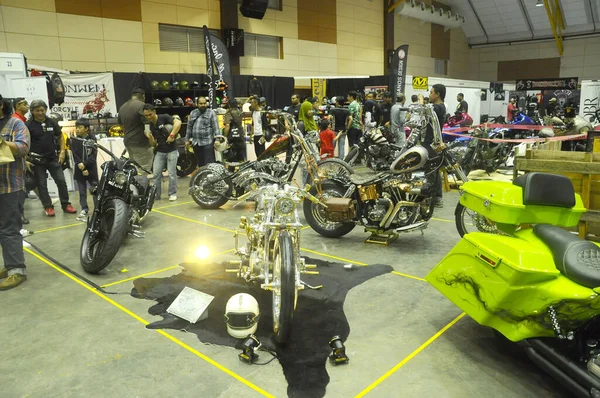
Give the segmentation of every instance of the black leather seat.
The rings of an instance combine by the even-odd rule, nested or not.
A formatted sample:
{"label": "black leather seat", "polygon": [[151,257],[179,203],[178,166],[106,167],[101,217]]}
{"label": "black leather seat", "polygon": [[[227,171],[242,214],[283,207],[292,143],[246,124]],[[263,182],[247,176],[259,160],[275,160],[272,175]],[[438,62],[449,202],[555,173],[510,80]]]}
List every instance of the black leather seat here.
{"label": "black leather seat", "polygon": [[539,238],[547,245],[552,252],[556,268],[564,275],[571,280],[579,284],[589,288],[600,287],[600,250],[594,243],[584,240],[573,234],[561,228],[551,225],[539,224],[534,226],[534,233]]}
{"label": "black leather seat", "polygon": [[523,191],[523,204],[528,205],[538,205],[571,208],[576,205],[574,188],[571,181],[565,176],[553,174],[533,172],[522,175],[514,180],[512,184],[522,187]]}

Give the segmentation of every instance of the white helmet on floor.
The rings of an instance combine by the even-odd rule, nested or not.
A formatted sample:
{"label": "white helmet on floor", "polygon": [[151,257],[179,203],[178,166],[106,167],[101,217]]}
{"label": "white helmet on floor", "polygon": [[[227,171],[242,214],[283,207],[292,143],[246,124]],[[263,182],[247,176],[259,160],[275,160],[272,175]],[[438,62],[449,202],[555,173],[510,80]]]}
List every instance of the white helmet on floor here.
{"label": "white helmet on floor", "polygon": [[216,135],[214,141],[214,149],[219,152],[223,152],[227,149],[228,145],[228,141],[226,137],[222,135]]}
{"label": "white helmet on floor", "polygon": [[227,302],[225,311],[224,320],[227,326],[227,332],[233,337],[239,339],[245,339],[248,335],[256,333],[260,314],[258,302],[253,296],[245,293],[240,293],[231,297]]}

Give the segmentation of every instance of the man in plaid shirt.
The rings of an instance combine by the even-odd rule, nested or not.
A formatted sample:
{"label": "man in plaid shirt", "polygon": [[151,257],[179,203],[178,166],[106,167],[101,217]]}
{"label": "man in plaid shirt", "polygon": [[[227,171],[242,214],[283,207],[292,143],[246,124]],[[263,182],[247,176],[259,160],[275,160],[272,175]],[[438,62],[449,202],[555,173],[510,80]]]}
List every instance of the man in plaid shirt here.
{"label": "man in plaid shirt", "polygon": [[186,137],[186,148],[192,146],[197,160],[198,166],[201,167],[209,163],[215,163],[214,140],[215,136],[219,134],[219,128],[217,116],[213,110],[208,108],[207,98],[203,97],[199,97],[197,101],[197,108],[191,112],[187,126]]}
{"label": "man in plaid shirt", "polygon": [[25,158],[29,151],[31,140],[29,131],[25,124],[25,115],[29,109],[26,99],[15,99],[15,113],[2,129],[0,133],[0,145],[8,145],[15,159],[14,161],[0,166],[0,243],[3,253],[4,267],[0,271],[0,290],[6,290],[11,289],[21,284],[27,279],[25,265],[22,237],[20,231],[22,227],[21,214],[19,210],[20,201],[24,199],[26,162]]}

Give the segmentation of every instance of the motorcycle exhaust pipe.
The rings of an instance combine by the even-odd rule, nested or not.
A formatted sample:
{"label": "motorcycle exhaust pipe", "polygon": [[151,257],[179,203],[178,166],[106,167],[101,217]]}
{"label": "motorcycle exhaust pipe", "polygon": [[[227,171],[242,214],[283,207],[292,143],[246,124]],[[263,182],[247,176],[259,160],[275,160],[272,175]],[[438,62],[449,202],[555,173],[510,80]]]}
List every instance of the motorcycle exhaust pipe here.
{"label": "motorcycle exhaust pipe", "polygon": [[532,347],[525,347],[526,353],[530,360],[537,366],[551,376],[577,397],[588,398],[592,395],[586,389],[571,378],[560,369],[554,365],[541,355]]}
{"label": "motorcycle exhaust pipe", "polygon": [[579,384],[592,388],[600,390],[600,379],[590,374],[587,370],[582,368],[558,351],[540,339],[528,339],[527,342],[535,352],[542,356],[545,361],[559,368],[563,372]]}
{"label": "motorcycle exhaust pipe", "polygon": [[378,200],[378,204],[380,205],[384,203],[386,203],[387,207],[386,213],[380,222],[380,228],[382,228],[390,216],[393,210],[393,204],[391,200],[387,198],[381,198]]}

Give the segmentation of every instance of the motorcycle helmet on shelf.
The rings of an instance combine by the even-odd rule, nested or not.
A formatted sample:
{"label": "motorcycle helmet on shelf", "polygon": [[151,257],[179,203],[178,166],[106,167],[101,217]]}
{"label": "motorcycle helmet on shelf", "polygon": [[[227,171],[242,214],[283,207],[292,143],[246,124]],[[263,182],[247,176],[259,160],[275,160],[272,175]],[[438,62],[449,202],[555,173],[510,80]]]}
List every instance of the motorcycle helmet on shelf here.
{"label": "motorcycle helmet on shelf", "polygon": [[224,152],[228,147],[228,141],[226,137],[222,135],[216,135],[214,138],[214,149],[218,152]]}
{"label": "motorcycle helmet on shelf", "polygon": [[120,125],[113,125],[109,130],[109,134],[107,134],[111,137],[122,137],[124,136],[123,127]]}
{"label": "motorcycle helmet on shelf", "polygon": [[182,98],[181,97],[177,97],[174,102],[175,104],[175,106],[184,106],[184,102]]}
{"label": "motorcycle helmet on shelf", "polygon": [[224,319],[227,327],[227,331],[230,336],[239,339],[244,339],[248,336],[256,332],[260,315],[259,306],[257,300],[251,295],[244,293],[240,293],[233,296],[227,301],[225,310]]}
{"label": "motorcycle helmet on shelf", "polygon": [[193,88],[199,88],[200,86],[199,82],[197,81],[193,81],[190,87]]}
{"label": "motorcycle helmet on shelf", "polygon": [[171,88],[175,90],[179,90],[180,88],[179,82],[175,81],[174,81]]}
{"label": "motorcycle helmet on shelf", "polygon": [[152,81],[150,84],[152,90],[158,90],[160,86],[159,82],[157,81]]}
{"label": "motorcycle helmet on shelf", "polygon": [[193,107],[194,106],[194,102],[192,98],[190,97],[186,97],[184,102],[185,106],[189,106]]}
{"label": "motorcycle helmet on shelf", "polygon": [[160,89],[163,90],[170,90],[171,88],[171,86],[169,82],[167,81],[162,81],[160,84]]}
{"label": "motorcycle helmet on shelf", "polygon": [[169,97],[165,97],[162,102],[163,102],[163,105],[168,106],[173,106],[174,104],[173,100]]}
{"label": "motorcycle helmet on shelf", "polygon": [[185,90],[189,89],[189,83],[186,81],[184,80],[179,83],[179,89],[181,90]]}
{"label": "motorcycle helmet on shelf", "polygon": [[154,99],[154,106],[162,106],[162,101],[159,99]]}

